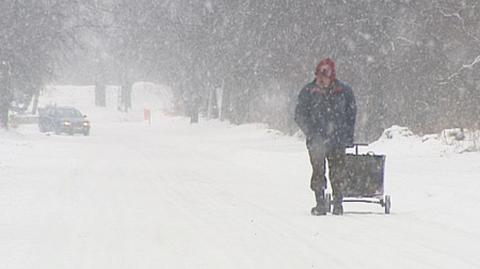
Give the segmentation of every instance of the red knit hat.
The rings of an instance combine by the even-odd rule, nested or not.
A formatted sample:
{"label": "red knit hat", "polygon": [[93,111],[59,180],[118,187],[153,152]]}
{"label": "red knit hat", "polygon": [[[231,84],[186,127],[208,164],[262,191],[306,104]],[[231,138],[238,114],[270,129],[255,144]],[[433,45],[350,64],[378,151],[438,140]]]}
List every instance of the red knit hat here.
{"label": "red knit hat", "polygon": [[317,66],[315,72],[316,76],[319,72],[320,73],[333,80],[337,79],[336,78],[336,71],[335,62],[330,58],[326,58],[322,60],[321,60]]}

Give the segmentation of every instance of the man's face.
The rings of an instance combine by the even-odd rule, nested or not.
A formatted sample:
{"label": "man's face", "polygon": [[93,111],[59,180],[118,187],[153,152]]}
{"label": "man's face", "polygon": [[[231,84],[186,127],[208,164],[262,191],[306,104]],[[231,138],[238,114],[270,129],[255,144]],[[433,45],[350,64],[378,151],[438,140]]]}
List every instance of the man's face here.
{"label": "man's face", "polygon": [[317,70],[316,74],[316,78],[317,82],[320,86],[327,87],[330,85],[332,81],[331,77],[332,73],[331,67],[327,65],[323,65]]}

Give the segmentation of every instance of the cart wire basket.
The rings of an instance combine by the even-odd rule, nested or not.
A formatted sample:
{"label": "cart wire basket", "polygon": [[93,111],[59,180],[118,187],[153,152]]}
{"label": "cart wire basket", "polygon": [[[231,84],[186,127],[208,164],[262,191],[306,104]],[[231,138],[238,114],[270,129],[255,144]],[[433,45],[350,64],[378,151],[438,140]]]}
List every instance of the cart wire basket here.
{"label": "cart wire basket", "polygon": [[[368,146],[368,144],[362,143],[354,143],[355,153],[347,153],[345,160],[345,165],[343,187],[343,202],[353,202],[374,203],[379,204],[384,208],[385,214],[390,214],[391,204],[391,199],[389,195],[384,195],[384,172],[386,155],[377,155],[373,152],[369,152],[365,154],[358,154],[358,146]],[[331,212],[333,203],[331,194],[327,194],[326,197],[327,209]]]}

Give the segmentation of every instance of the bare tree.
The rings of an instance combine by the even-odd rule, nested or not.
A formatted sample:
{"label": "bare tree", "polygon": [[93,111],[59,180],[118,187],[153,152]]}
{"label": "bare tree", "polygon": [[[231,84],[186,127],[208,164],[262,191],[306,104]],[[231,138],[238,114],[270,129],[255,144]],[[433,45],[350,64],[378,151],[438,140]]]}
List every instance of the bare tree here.
{"label": "bare tree", "polygon": [[133,1],[119,0],[112,2],[113,18],[109,49],[119,70],[119,79],[130,83],[119,82],[125,86],[138,79],[145,79],[169,84],[174,90],[178,111],[198,110],[208,115],[211,107],[214,90],[222,101],[220,116],[235,123],[266,122],[276,128],[291,132],[296,128],[291,116],[297,93],[304,84],[313,78],[312,71],[316,63],[323,57],[332,57],[337,61],[339,77],[352,85],[358,100],[359,109],[358,134],[363,141],[376,138],[383,129],[395,124],[408,126],[419,132],[433,132],[460,124],[467,128],[478,124],[479,83],[478,79],[480,56],[480,5],[476,0],[448,1],[318,1],[244,1],[236,2],[215,0],[201,1],[182,0],[176,1],[161,1],[147,0]]}
{"label": "bare tree", "polygon": [[13,1],[1,1],[0,6],[0,62],[2,66],[0,78],[1,91],[0,114],[1,127],[8,128],[8,110],[22,112],[27,109],[33,97],[37,95],[40,90],[53,76],[54,67],[63,56],[66,49],[72,48],[76,42],[76,34],[79,28],[84,26],[85,22],[79,15],[83,14],[82,9],[89,1],[80,2],[73,0],[68,1],[26,0],[17,0]]}

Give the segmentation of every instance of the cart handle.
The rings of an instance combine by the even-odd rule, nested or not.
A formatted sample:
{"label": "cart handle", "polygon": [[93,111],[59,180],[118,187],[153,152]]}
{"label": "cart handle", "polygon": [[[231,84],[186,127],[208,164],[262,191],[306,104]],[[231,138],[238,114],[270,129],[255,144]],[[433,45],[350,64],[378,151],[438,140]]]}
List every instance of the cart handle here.
{"label": "cart handle", "polygon": [[367,146],[370,144],[366,143],[354,143],[353,145],[355,148],[355,154],[358,155],[358,147],[361,146]]}

